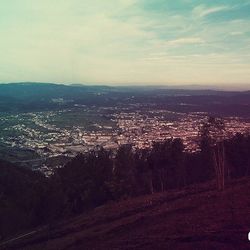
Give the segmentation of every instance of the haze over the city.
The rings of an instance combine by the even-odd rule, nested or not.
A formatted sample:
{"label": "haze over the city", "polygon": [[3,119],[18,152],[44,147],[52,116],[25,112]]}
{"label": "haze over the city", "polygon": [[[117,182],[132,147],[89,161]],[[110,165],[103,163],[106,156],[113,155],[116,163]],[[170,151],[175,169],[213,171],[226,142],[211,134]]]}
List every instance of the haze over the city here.
{"label": "haze over the city", "polygon": [[250,84],[250,0],[217,0],[213,1],[203,0],[111,0],[107,1],[99,0],[65,0],[61,1],[51,0],[14,0],[10,1],[2,0],[0,11],[1,48],[0,65],[0,82],[17,82],[24,81],[76,83],[111,84],[155,84],[159,85],[170,84],[176,85],[191,84],[222,86],[230,86],[236,88],[247,88]]}

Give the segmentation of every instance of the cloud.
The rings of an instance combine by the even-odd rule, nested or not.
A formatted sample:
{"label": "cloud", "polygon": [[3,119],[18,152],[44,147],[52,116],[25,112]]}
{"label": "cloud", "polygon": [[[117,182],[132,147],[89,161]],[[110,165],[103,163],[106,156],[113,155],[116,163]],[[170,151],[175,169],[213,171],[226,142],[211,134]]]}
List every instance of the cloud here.
{"label": "cloud", "polygon": [[174,46],[189,45],[201,44],[205,42],[202,38],[198,37],[188,37],[184,38],[181,38],[173,40],[168,41],[167,40],[166,45]]}
{"label": "cloud", "polygon": [[194,15],[195,15],[201,18],[204,17],[205,17],[211,14],[224,11],[229,10],[231,7],[224,5],[219,6],[211,7],[210,8],[205,5],[198,5],[200,6],[196,6],[193,10]]}
{"label": "cloud", "polygon": [[189,0],[164,1],[160,0],[107,0],[62,0],[59,5],[58,0],[14,0],[10,1],[2,0],[0,12],[0,30],[2,35],[0,41],[1,52],[0,63],[0,82],[19,81],[77,82],[108,83],[133,83],[156,82],[160,83],[173,82],[204,82],[220,80],[224,82],[236,80],[241,83],[249,80],[250,62],[249,52],[250,22],[244,15],[237,21],[218,22],[212,14],[218,13],[222,17],[235,6],[236,0],[211,1]]}
{"label": "cloud", "polygon": [[235,36],[243,35],[244,33],[241,31],[234,31],[230,33],[230,35]]}

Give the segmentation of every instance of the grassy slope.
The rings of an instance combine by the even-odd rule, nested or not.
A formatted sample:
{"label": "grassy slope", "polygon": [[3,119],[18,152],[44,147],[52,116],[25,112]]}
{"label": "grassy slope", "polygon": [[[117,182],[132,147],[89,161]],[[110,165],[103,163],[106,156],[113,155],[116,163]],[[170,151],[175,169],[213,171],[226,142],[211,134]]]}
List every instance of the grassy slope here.
{"label": "grassy slope", "polygon": [[53,249],[57,250],[66,249],[74,250],[81,249],[175,249],[218,249],[223,250],[238,249],[250,249],[250,243],[247,239],[247,235],[250,230],[250,178],[246,178],[235,181],[221,193],[214,190],[212,184],[203,184],[191,187],[181,191],[172,191],[164,193],[141,197],[117,203],[105,205],[94,210],[87,215],[75,217],[75,218],[49,233],[45,232],[41,232],[29,238],[20,240],[13,244],[8,246],[8,249],[38,250],[43,249]]}

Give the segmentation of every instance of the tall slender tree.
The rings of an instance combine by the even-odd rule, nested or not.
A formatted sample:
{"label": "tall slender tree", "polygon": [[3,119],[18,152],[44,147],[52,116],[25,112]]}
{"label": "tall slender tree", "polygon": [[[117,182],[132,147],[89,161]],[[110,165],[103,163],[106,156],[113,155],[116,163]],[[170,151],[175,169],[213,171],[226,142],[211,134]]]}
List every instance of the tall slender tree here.
{"label": "tall slender tree", "polygon": [[117,197],[121,197],[132,196],[136,194],[135,167],[135,163],[134,154],[132,149],[132,145],[128,144],[119,147],[115,160],[115,165],[113,175],[114,173],[115,195]]}
{"label": "tall slender tree", "polygon": [[[212,117],[208,117],[207,121],[205,121],[200,129],[200,135],[201,139],[200,141],[201,153],[204,158],[203,158],[205,165],[210,167],[213,166],[216,180],[217,187],[220,191],[224,189],[225,181],[225,167],[226,169],[225,160],[225,150],[224,146],[225,132],[225,125],[223,119],[219,118]],[[208,169],[208,175],[212,175]]]}

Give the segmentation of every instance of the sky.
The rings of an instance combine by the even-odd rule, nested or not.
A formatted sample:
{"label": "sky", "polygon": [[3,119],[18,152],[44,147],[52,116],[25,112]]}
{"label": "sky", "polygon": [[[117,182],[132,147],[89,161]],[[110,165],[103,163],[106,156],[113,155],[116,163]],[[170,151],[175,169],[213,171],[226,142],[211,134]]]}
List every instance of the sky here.
{"label": "sky", "polygon": [[236,86],[244,84],[250,86],[250,0],[103,0],[0,0],[0,82],[19,82],[24,81],[47,82],[107,84],[202,84],[224,85],[229,84]]}

